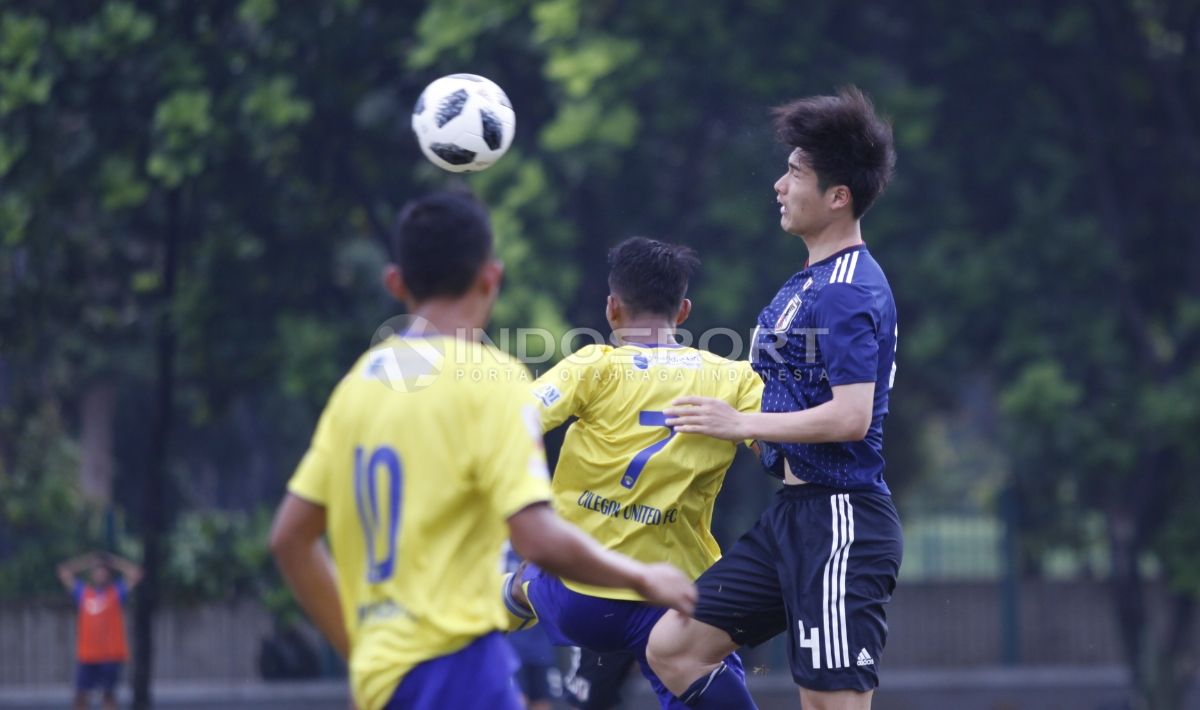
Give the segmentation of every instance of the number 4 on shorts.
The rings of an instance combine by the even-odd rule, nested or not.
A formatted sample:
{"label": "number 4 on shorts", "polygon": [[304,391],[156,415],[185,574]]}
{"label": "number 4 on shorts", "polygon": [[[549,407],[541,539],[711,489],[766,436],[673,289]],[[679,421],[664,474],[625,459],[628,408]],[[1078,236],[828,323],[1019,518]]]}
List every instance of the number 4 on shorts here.
{"label": "number 4 on shorts", "polygon": [[812,627],[809,634],[806,634],[803,620],[798,620],[798,627],[799,646],[802,648],[809,648],[811,651],[811,665],[814,670],[820,670],[819,639],[819,632],[816,626]]}

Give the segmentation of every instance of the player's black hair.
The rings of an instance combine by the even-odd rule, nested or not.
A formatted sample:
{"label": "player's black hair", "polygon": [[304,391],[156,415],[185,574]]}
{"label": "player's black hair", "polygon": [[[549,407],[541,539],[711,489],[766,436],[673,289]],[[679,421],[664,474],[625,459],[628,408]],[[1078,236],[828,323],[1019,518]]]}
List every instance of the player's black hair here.
{"label": "player's black hair", "polygon": [[456,297],[465,294],[482,267],[493,253],[493,240],[489,217],[484,206],[468,193],[444,191],[434,193],[412,200],[404,206],[397,217],[390,241],[391,258],[399,268],[406,286],[415,300],[422,301],[437,297]]}
{"label": "player's black hair", "polygon": [[872,101],[855,86],[841,88],[836,96],[816,96],[799,99],[773,109],[777,138],[784,144],[801,150],[808,165],[816,174],[820,189],[825,190],[832,186],[844,185],[850,190],[854,217],[861,217],[881,193],[893,175],[896,160],[891,125],[876,115]]}
{"label": "player's black hair", "polygon": [[667,243],[642,237],[633,237],[625,240],[608,252],[610,271],[608,282],[611,292],[637,314],[649,314],[673,317],[685,297],[689,280],[701,263],[695,251],[685,246]]}

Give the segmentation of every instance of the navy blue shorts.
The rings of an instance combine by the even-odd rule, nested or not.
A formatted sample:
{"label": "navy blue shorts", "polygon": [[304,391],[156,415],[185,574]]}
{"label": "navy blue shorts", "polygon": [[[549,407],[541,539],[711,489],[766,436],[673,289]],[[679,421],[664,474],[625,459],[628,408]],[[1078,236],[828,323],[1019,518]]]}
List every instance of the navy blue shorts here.
{"label": "navy blue shorts", "polygon": [[82,691],[100,690],[107,694],[113,693],[119,681],[122,664],[121,662],[85,663],[78,663],[76,678],[76,690]]}
{"label": "navy blue shorts", "polygon": [[699,600],[694,618],[726,631],[737,644],[755,646],[787,630],[789,659],[794,681],[802,688],[821,691],[848,690],[866,691],[878,686],[877,670],[887,637],[885,605],[890,601],[902,558],[903,541],[898,515],[889,495],[850,492],[809,484],[784,486],[754,526],[697,580]]}
{"label": "navy blue shorts", "polygon": [[477,639],[459,651],[423,662],[417,665],[404,676],[384,710],[442,710],[449,708],[468,710],[521,710],[523,706],[513,681],[513,676],[517,668],[517,659],[512,649],[500,633],[494,632]]}
{"label": "navy blue shorts", "polygon": [[[604,654],[620,651],[632,653],[644,676],[649,680],[662,708],[683,709],[687,707],[670,693],[650,668],[645,653],[650,632],[666,610],[643,602],[595,597],[571,591],[557,577],[539,571],[525,587],[529,601],[551,641],[559,646],[579,646]],[[730,670],[744,679],[744,671],[740,660],[734,653],[725,660]]]}

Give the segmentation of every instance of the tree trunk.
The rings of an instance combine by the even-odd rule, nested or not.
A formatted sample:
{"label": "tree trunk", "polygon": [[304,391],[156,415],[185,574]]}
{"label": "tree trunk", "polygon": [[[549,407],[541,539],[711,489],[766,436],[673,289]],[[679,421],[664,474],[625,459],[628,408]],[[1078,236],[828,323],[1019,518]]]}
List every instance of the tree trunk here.
{"label": "tree trunk", "polygon": [[80,482],[84,498],[106,507],[111,501],[113,476],[113,420],[116,402],[116,388],[110,380],[100,380],[89,385],[83,397],[81,409],[81,449]]}
{"label": "tree trunk", "polygon": [[1172,708],[1183,708],[1186,696],[1194,680],[1197,666],[1197,652],[1192,633],[1195,627],[1196,613],[1196,599],[1183,593],[1173,593],[1170,599],[1171,616],[1168,627],[1167,654],[1168,681],[1167,685],[1171,691]]}
{"label": "tree trunk", "polygon": [[1196,614],[1196,600],[1183,594],[1172,593],[1168,602],[1151,593],[1140,570],[1139,559],[1144,551],[1144,544],[1128,511],[1109,512],[1109,521],[1112,568],[1111,591],[1116,610],[1118,631],[1131,673],[1134,710],[1182,710],[1186,695],[1194,678],[1197,659],[1191,643]]}
{"label": "tree trunk", "polygon": [[1118,631],[1131,673],[1135,697],[1133,705],[1134,710],[1151,710],[1145,691],[1152,685],[1153,663],[1145,657],[1154,655],[1154,645],[1148,636],[1145,602],[1138,567],[1139,546],[1136,540],[1137,533],[1133,517],[1128,511],[1119,508],[1109,512],[1110,556],[1112,564],[1111,589],[1118,625]]}
{"label": "tree trunk", "polygon": [[153,670],[153,617],[158,606],[161,584],[162,541],[167,532],[168,443],[172,420],[175,370],[176,336],[173,320],[173,310],[181,224],[181,195],[177,189],[168,196],[168,223],[164,238],[163,277],[156,340],[156,375],[154,417],[150,442],[151,453],[144,486],[143,533],[143,581],[139,588],[138,602],[135,612],[135,656],[133,685],[135,710],[149,710],[153,705],[150,689]]}

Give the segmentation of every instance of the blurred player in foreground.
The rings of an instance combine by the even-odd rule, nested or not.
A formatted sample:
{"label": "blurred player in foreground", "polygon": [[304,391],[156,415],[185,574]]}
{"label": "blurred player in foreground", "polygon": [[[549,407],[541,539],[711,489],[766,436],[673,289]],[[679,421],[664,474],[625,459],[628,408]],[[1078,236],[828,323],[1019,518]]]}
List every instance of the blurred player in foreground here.
{"label": "blurred player in foreground", "polygon": [[722,676],[723,657],[741,645],[757,645],[787,630],[790,666],[805,710],[864,710],[870,707],[887,632],[884,610],[894,588],[903,553],[900,523],[883,475],[883,425],[894,374],[897,322],[895,302],[884,274],[863,243],[859,221],[891,178],[895,159],[890,126],[878,118],[869,99],[851,87],[835,95],[797,100],[776,110],[778,137],[792,149],[785,174],[775,183],[782,229],[804,240],[809,259],[759,315],[751,355],[754,368],[764,378],[763,412],[747,414],[712,398],[683,398],[668,410],[668,422],[680,432],[703,434],[730,441],[759,440],[764,465],[785,483],[759,521],[696,581],[702,595],[693,620],[669,612],[652,632],[648,654],[652,666],[670,689],[687,697],[694,708],[753,708],[753,702]]}
{"label": "blurred player in foreground", "polygon": [[[689,279],[699,262],[691,249],[644,238],[630,238],[611,250],[607,317],[619,346],[587,345],[562,361],[535,382],[534,394],[539,402],[541,427],[547,431],[577,416],[567,432],[552,482],[555,510],[608,548],[642,561],[668,561],[695,578],[721,555],[710,529],[714,503],[736,451],[736,444],[704,436],[680,435],[667,424],[663,410],[684,394],[714,397],[736,411],[758,412],[763,384],[746,361],[738,362],[676,343],[676,329],[690,314],[691,302],[685,297]],[[579,646],[601,653],[624,651],[633,653],[664,707],[683,707],[652,673],[643,653],[650,631],[665,611],[639,592],[562,579],[548,570],[529,569],[505,589],[507,605],[516,616],[528,615],[530,606],[554,643]],[[741,663],[731,649],[726,663],[735,674],[742,674]]]}
{"label": "blurred player in foreground", "polygon": [[[562,696],[562,677],[558,670],[555,650],[541,626],[533,627],[507,634],[506,638],[516,654],[520,664],[515,677],[526,710],[551,710],[553,699]],[[505,572],[510,573],[519,568],[522,560],[507,544],[504,559]]]}
{"label": "blurred player in foreground", "polygon": [[[354,698],[360,709],[520,708],[512,680],[516,658],[497,630],[507,625],[504,608],[495,593],[501,578],[498,562],[505,537],[523,557],[564,576],[590,584],[628,588],[660,604],[689,613],[695,593],[688,577],[669,565],[645,565],[608,551],[556,516],[548,504],[550,493],[538,418],[530,403],[528,373],[522,364],[475,338],[486,324],[500,288],[503,266],[494,258],[490,225],[485,209],[470,196],[440,192],[409,204],[401,213],[392,239],[392,262],[385,270],[385,286],[427,328],[389,338],[366,353],[335,388],[278,510],[271,534],[271,549],[287,581],[311,619],[349,663]],[[328,532],[333,564],[320,537]]]}
{"label": "blurred player in foreground", "polygon": [[[90,553],[61,563],[56,570],[61,583],[72,593],[77,610],[77,638],[76,642],[77,668],[73,707],[77,710],[88,708],[90,691],[100,690],[104,710],[116,710],[116,688],[119,682],[121,669],[128,657],[128,651],[122,606],[127,600],[129,592],[141,581],[142,569],[133,562],[109,553]],[[89,580],[85,582],[78,578],[86,570]]]}

